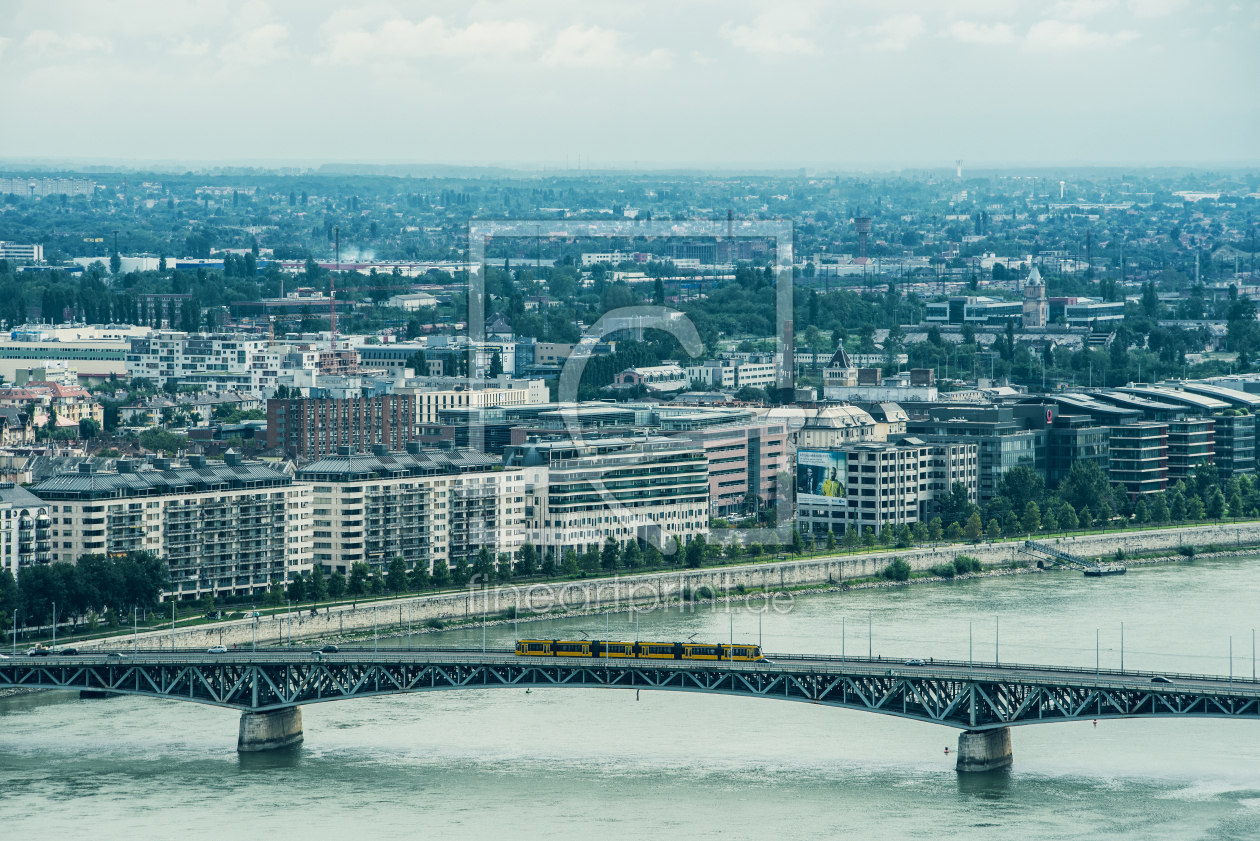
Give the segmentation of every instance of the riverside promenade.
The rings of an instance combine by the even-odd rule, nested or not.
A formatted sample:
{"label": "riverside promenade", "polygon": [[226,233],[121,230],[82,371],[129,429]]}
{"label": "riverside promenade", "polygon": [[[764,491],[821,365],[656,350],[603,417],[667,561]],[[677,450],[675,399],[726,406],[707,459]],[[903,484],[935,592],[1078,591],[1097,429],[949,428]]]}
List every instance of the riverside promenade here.
{"label": "riverside promenade", "polygon": [[[916,573],[965,555],[976,558],[988,569],[1023,561],[1035,565],[1035,560],[1024,553],[1022,540],[1001,543],[953,544],[927,548],[820,556],[802,559],[626,574],[613,577],[503,585],[424,595],[410,595],[358,605],[322,606],[314,617],[306,607],[255,619],[232,620],[174,630],[152,630],[139,634],[134,643],[141,649],[202,649],[220,643],[230,647],[273,646],[291,640],[331,638],[410,627],[417,630],[426,622],[461,623],[475,621],[486,615],[494,619],[513,609],[522,617],[553,612],[681,606],[685,595],[706,587],[721,593],[746,593],[752,608],[773,609],[773,594],[807,586],[837,583],[879,575],[897,557],[907,562]],[[1260,546],[1260,522],[1075,535],[1066,537],[1042,537],[1039,541],[1083,558],[1110,558],[1120,549],[1127,555],[1175,554],[1183,547],[1212,545],[1223,550]],[[132,634],[121,633],[113,637],[75,643],[80,649],[117,648],[120,638],[132,641]]]}

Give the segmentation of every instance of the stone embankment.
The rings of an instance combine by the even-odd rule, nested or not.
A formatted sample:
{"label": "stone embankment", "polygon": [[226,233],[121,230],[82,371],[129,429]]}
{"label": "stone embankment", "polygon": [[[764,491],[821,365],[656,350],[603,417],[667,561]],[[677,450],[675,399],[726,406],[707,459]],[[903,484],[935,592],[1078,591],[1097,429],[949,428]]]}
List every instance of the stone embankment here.
{"label": "stone embankment", "polygon": [[[254,620],[240,620],[186,629],[146,632],[137,639],[141,648],[204,648],[221,643],[230,647],[269,646],[300,639],[332,639],[371,634],[375,628],[392,630],[409,625],[416,630],[432,619],[451,626],[477,622],[483,614],[494,617],[514,608],[518,614],[574,614],[639,605],[646,607],[679,604],[684,595],[706,587],[718,592],[780,592],[823,584],[843,586],[843,582],[879,575],[895,558],[902,558],[918,573],[965,554],[976,558],[986,567],[1008,567],[1012,562],[1029,561],[1020,541],[996,544],[954,545],[889,553],[823,557],[791,561],[640,574],[621,577],[500,587],[404,598],[360,607],[348,605],[320,609],[317,616],[300,610]],[[1179,558],[1180,547],[1213,545],[1224,550],[1260,545],[1260,522],[1134,532],[1090,534],[1060,538],[1044,538],[1040,541],[1085,558],[1110,558],[1120,549],[1129,557],[1164,552],[1169,559]],[[80,644],[79,648],[128,646],[131,642],[129,634]]]}

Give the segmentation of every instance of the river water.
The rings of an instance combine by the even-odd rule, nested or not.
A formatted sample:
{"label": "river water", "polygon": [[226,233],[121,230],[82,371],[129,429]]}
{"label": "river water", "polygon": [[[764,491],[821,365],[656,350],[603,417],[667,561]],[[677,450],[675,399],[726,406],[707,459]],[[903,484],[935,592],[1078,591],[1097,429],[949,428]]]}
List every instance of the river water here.
{"label": "river water", "polygon": [[[45,839],[90,833],[96,841],[115,839],[508,838],[795,838],[808,837],[1028,839],[1260,839],[1260,722],[1141,720],[1030,726],[1013,728],[1014,766],[1004,773],[959,776],[953,769],[957,730],[876,715],[765,700],[629,691],[493,689],[371,699],[304,706],[305,743],[297,749],[254,756],[235,753],[238,713],[193,704],[125,698],[83,702],[67,692],[0,698],[0,838]],[[1252,677],[1252,628],[1260,626],[1260,556],[1132,569],[1127,576],[1097,580],[1070,573],[1026,575],[798,598],[788,609],[760,614],[720,606],[640,614],[637,633],[641,639],[681,639],[762,641],[767,651],[958,658],[1030,663],[1094,666],[1097,629],[1102,666],[1119,667],[1122,621],[1125,668],[1227,674],[1232,635],[1234,675]],[[604,636],[603,618],[582,617],[521,624],[521,637]],[[482,629],[425,635],[426,644],[481,645]],[[634,638],[635,621],[623,612],[608,619],[613,638]],[[489,646],[509,645],[516,630],[510,625],[486,629]]]}

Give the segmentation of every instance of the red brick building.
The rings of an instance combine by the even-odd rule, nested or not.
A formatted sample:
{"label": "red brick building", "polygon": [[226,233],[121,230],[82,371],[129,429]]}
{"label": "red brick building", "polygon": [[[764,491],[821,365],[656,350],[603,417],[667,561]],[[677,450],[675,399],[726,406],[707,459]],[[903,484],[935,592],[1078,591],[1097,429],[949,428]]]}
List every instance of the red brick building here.
{"label": "red brick building", "polygon": [[303,460],[314,460],[326,455],[335,454],[338,446],[349,446],[353,452],[371,452],[373,445],[383,445],[390,451],[403,451],[407,441],[416,440],[416,403],[414,395],[379,395],[374,397],[274,399],[267,400],[267,440],[269,448],[282,448],[289,456]]}

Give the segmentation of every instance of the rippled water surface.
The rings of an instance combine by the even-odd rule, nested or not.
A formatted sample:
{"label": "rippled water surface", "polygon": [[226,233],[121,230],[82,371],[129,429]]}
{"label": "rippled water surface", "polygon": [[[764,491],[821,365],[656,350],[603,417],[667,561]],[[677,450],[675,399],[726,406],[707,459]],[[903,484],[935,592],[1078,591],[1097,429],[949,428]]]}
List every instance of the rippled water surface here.
{"label": "rippled water surface", "polygon": [[[305,744],[289,751],[241,756],[235,752],[237,713],[192,704],[127,698],[85,702],[66,692],[0,699],[0,838],[189,839],[214,838],[623,838],[797,838],[801,837],[1123,839],[1260,838],[1260,722],[1143,720],[1029,726],[1013,729],[1015,761],[1010,772],[960,776],[953,771],[954,729],[797,703],[653,692],[492,689],[372,699],[304,706]],[[638,637],[665,639],[761,639],[769,651],[965,658],[971,645],[976,659],[1094,666],[1096,630],[1101,665],[1119,667],[1121,621],[1126,668],[1227,674],[1231,635],[1235,676],[1252,676],[1252,628],[1260,624],[1260,557],[1136,569],[1124,577],[1090,581],[1076,574],[1035,575],[800,598],[787,613],[765,615],[711,608],[640,615]],[[604,619],[588,617],[521,624],[522,637],[604,636]],[[481,645],[481,629],[425,636],[428,643]],[[612,637],[635,637],[635,622],[622,613],[608,620]],[[513,626],[490,626],[485,635],[490,646],[511,644]]]}

